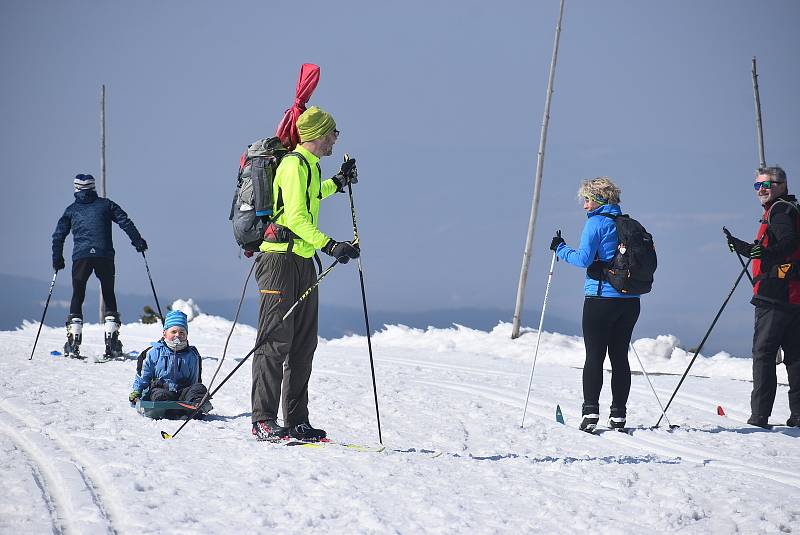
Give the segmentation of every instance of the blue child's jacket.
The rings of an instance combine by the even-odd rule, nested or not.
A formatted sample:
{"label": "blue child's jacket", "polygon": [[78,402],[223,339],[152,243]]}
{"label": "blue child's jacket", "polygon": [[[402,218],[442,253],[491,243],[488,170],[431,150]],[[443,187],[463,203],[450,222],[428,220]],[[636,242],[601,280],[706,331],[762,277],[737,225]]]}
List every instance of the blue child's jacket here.
{"label": "blue child's jacket", "polygon": [[146,394],[153,380],[161,380],[170,391],[177,392],[200,381],[200,354],[194,346],[189,346],[175,353],[161,340],[152,344],[143,363],[141,375],[136,375],[133,384],[133,390]]}

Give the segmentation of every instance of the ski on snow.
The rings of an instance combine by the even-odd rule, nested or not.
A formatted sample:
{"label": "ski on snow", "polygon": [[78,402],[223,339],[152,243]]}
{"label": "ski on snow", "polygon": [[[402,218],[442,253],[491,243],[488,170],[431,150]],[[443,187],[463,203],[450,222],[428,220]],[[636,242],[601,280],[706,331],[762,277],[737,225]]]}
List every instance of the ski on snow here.
{"label": "ski on snow", "polygon": [[300,447],[314,449],[322,449],[332,447],[358,452],[375,453],[380,453],[385,452],[390,453],[417,454],[433,458],[443,455],[442,450],[437,450],[421,448],[388,448],[382,445],[367,445],[342,442],[326,439],[319,441],[306,441],[289,438],[278,440],[269,440],[264,442],[280,446]]}
{"label": "ski on snow", "polygon": [[54,350],[50,352],[50,356],[59,357],[63,356],[79,360],[89,360],[98,363],[104,363],[114,361],[122,361],[133,360],[137,358],[140,353],[136,351],[131,351],[123,354],[119,357],[113,358],[107,358],[104,356],[95,359],[91,359],[86,355],[80,355],[74,356],[66,355],[60,351]]}
{"label": "ski on snow", "polygon": [[[624,434],[631,435],[636,431],[640,431],[662,429],[661,427],[650,427],[639,426],[635,427],[614,428],[608,427],[596,427],[592,430],[579,430],[588,434],[595,435],[600,435],[609,432],[614,432]],[[556,408],[555,418],[556,422],[561,424],[566,425],[564,417],[559,404]],[[680,427],[676,425],[671,425],[668,430],[669,431]]]}
{"label": "ski on snow", "polygon": [[[794,434],[793,431],[800,431],[800,428],[787,426],[782,424],[768,424],[769,428],[758,426],[744,422],[746,425],[768,432],[777,432],[793,437],[800,437],[800,434]],[[716,411],[717,415],[728,418],[728,415],[722,406],[718,405]]]}

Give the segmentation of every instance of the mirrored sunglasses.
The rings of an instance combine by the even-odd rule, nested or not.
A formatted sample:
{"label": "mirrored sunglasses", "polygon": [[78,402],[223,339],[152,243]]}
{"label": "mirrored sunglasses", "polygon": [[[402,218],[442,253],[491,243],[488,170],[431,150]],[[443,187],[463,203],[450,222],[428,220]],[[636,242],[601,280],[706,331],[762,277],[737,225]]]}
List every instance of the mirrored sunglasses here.
{"label": "mirrored sunglasses", "polygon": [[763,181],[755,182],[754,185],[754,189],[757,191],[763,187],[765,189],[770,189],[775,185],[782,183],[783,182],[771,180],[766,180],[768,181]]}

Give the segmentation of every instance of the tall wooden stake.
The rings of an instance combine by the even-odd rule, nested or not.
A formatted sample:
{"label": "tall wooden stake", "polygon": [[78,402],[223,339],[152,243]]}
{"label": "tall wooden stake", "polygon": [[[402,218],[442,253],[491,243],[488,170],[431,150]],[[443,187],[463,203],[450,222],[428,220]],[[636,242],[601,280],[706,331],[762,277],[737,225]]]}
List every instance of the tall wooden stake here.
{"label": "tall wooden stake", "polygon": [[524,299],[526,281],[531,257],[531,251],[540,196],[543,166],[547,132],[549,122],[551,102],[559,43],[564,5],[564,0],[561,0],[559,16],[555,35],[554,46],[551,60],[544,112],[542,122],[532,205],[520,276],[513,319],[512,332],[512,339],[519,337],[521,315]]}
{"label": "tall wooden stake", "polygon": [[755,105],[756,119],[757,137],[759,149],[760,168],[766,167],[762,120],[760,98],[757,78],[756,59],[755,55],[752,59],[752,74],[754,95]]}
{"label": "tall wooden stake", "polygon": [[[758,143],[760,168],[765,168],[766,164],[763,131],[760,96],[757,78],[756,57],[752,57],[752,74],[754,95],[756,119],[757,139]],[[779,347],[776,357],[776,363],[783,363],[784,357],[782,347]],[[748,276],[753,283],[752,278],[748,272]]]}
{"label": "tall wooden stake", "polygon": [[[101,186],[100,197],[106,197],[106,131],[105,104],[106,88],[104,84],[101,86],[100,109],[101,135],[100,158]],[[102,326],[105,316],[105,306],[101,289],[99,297],[99,322]]]}

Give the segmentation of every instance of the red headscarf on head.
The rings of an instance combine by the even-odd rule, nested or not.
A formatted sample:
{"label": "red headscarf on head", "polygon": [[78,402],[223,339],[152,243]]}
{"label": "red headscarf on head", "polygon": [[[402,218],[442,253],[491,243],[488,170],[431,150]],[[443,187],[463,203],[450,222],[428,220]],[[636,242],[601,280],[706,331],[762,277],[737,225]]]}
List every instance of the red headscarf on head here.
{"label": "red headscarf on head", "polygon": [[280,138],[283,145],[289,150],[293,150],[300,141],[299,133],[296,126],[296,122],[299,117],[306,109],[306,105],[318,83],[320,75],[320,69],[317,65],[306,63],[302,65],[296,88],[296,99],[294,103],[285,113],[277,128],[275,135]]}

